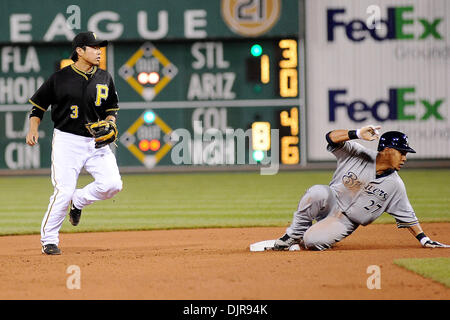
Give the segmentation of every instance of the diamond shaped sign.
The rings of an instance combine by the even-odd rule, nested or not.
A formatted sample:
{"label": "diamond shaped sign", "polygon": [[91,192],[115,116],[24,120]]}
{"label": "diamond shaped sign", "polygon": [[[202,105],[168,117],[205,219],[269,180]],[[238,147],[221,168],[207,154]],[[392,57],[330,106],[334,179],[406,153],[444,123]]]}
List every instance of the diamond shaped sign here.
{"label": "diamond shaped sign", "polygon": [[[146,42],[140,47],[118,71],[119,75],[146,101],[152,101],[155,97],[176,75],[178,71],[177,67],[170,62],[151,42]],[[143,73],[148,74],[152,73],[154,75],[153,80],[145,81],[139,81],[138,76]]]}
{"label": "diamond shaped sign", "polygon": [[[172,129],[158,116],[151,110],[145,110],[142,114],[122,135],[120,138],[120,142],[147,168],[152,168],[170,151],[173,146],[170,137],[172,133]],[[165,135],[160,139],[163,143],[158,142],[158,147],[155,154],[151,155],[145,153],[141,150],[140,143],[145,140],[138,141],[136,134],[141,127],[146,125],[156,125]],[[163,145],[160,148],[159,145]]]}

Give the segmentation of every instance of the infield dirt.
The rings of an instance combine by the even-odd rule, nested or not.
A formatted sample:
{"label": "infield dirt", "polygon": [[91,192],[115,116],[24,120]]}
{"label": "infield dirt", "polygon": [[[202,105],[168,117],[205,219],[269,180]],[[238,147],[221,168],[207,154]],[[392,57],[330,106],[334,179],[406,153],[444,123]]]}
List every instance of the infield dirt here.
{"label": "infield dirt", "polygon": [[[48,256],[41,254],[39,235],[13,236],[0,236],[0,299],[59,299],[208,300],[245,300],[356,299],[433,299],[450,300],[450,288],[395,265],[393,260],[404,258],[450,257],[450,249],[425,249],[404,229],[397,229],[394,224],[361,226],[353,234],[330,250],[322,252],[303,251],[291,252],[249,252],[249,243],[276,238],[284,233],[285,228],[230,228],[91,233],[61,233],[61,256]],[[423,223],[423,229],[429,237],[440,242],[450,243],[450,223]],[[367,268],[372,265],[379,266],[381,271],[380,289],[368,289],[367,280],[371,274],[367,274]],[[67,281],[71,274],[67,273],[68,267],[74,265],[80,268],[80,289],[68,289]]]}

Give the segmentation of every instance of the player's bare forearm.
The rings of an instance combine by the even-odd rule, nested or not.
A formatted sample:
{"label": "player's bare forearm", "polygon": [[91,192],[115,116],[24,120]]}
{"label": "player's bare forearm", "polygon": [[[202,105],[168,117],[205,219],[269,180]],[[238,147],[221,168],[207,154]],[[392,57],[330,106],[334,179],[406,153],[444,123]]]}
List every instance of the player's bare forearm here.
{"label": "player's bare forearm", "polygon": [[39,117],[31,117],[29,120],[29,128],[28,132],[26,136],[26,143],[31,146],[33,146],[36,144],[37,144],[39,136],[38,130],[41,120]]}
{"label": "player's bare forearm", "polygon": [[335,130],[330,132],[329,137],[333,143],[337,144],[353,139],[360,139],[364,140],[371,141],[378,139],[379,135],[380,126],[369,125],[356,130],[351,130],[341,129]]}
{"label": "player's bare forearm", "polygon": [[330,132],[329,137],[332,141],[333,142],[337,144],[350,140],[348,133],[349,130],[341,129],[337,129],[339,130],[334,130]]}
{"label": "player's bare forearm", "polygon": [[422,228],[421,228],[420,224],[418,224],[411,227],[408,227],[409,232],[415,237],[417,237],[417,235],[423,232]]}
{"label": "player's bare forearm", "polygon": [[426,236],[421,227],[420,224],[418,224],[413,226],[408,228],[408,229],[413,236],[420,242],[423,247],[428,248],[450,248],[450,246],[439,242],[431,240],[430,238]]}

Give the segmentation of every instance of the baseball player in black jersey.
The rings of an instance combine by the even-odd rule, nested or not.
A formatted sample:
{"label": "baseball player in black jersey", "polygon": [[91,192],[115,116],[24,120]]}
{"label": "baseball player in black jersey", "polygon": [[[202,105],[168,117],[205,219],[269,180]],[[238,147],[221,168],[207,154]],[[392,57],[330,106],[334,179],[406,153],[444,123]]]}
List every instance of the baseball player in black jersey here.
{"label": "baseball player in black jersey", "polygon": [[[32,146],[38,143],[38,128],[46,110],[51,106],[51,116],[54,126],[52,145],[51,166],[51,175],[54,191],[41,225],[41,236],[42,252],[49,255],[60,254],[59,243],[59,232],[69,207],[70,222],[74,225],[78,225],[81,215],[81,210],[86,206],[96,201],[111,198],[122,189],[122,181],[114,154],[107,145],[98,143],[87,128],[87,124],[101,122],[114,129],[118,110],[118,96],[111,76],[108,72],[98,68],[100,61],[100,48],[107,45],[107,41],[98,40],[93,32],[84,32],[77,35],[72,42],[73,51],[71,59],[76,62],[52,74],[31,98],[29,102],[33,105],[30,116],[30,124],[25,143]],[[78,177],[83,167],[92,175],[95,181],[80,189],[76,189]],[[106,142],[114,142],[115,138]]]}

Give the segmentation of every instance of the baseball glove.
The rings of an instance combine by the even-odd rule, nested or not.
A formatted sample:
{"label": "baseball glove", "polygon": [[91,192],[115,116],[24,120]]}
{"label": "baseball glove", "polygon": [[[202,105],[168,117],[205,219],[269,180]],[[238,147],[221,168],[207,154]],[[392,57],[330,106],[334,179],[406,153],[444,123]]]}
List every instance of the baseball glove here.
{"label": "baseball glove", "polygon": [[112,121],[106,120],[102,120],[97,122],[93,122],[86,124],[86,127],[91,134],[95,139],[95,148],[100,148],[105,146],[111,143],[113,143],[117,140],[118,132],[116,124]]}

